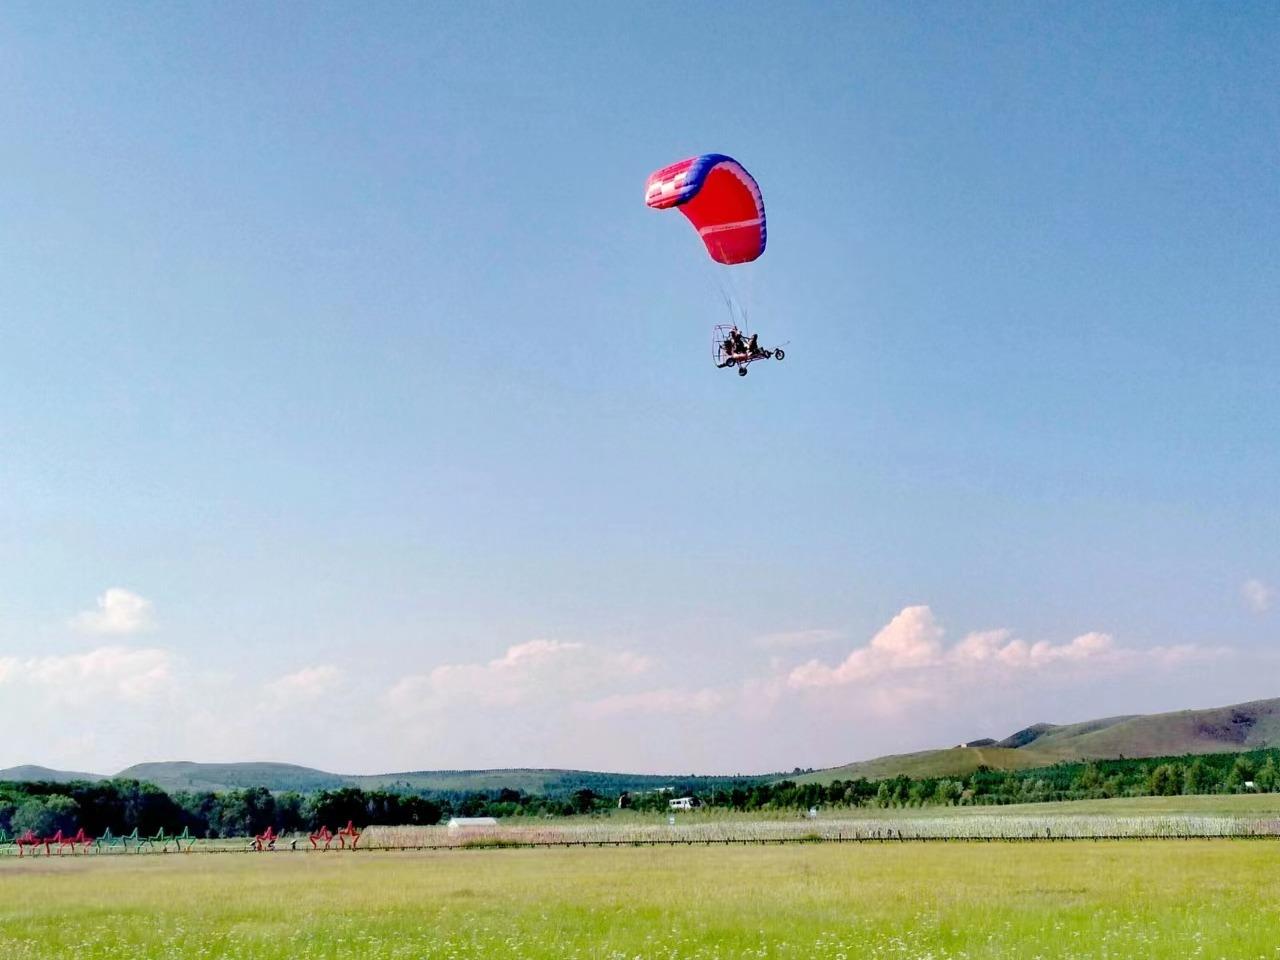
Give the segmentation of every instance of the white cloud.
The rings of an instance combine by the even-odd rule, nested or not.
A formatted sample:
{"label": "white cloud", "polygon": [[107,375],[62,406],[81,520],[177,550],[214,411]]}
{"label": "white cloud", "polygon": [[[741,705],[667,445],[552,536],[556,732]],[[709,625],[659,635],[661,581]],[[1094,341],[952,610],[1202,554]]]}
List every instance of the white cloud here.
{"label": "white cloud", "polygon": [[892,676],[897,683],[910,678],[913,686],[942,687],[975,678],[990,683],[992,670],[1023,671],[1076,668],[1087,665],[1094,670],[1124,671],[1142,663],[1170,666],[1219,658],[1231,651],[1188,644],[1143,649],[1119,647],[1109,633],[1088,632],[1063,643],[1023,641],[1006,628],[973,632],[949,648],[943,644],[944,632],[927,606],[912,606],[901,611],[864,646],[856,648],[834,667],[815,659],[792,669],[787,676],[787,686],[793,690],[851,685]]}
{"label": "white cloud", "polygon": [[622,693],[576,704],[575,711],[581,715],[596,718],[629,714],[707,714],[717,711],[726,703],[727,697],[723,692],[710,688],[688,690],[672,687],[629,693]]}
{"label": "white cloud", "polygon": [[789,683],[793,688],[843,685],[869,679],[888,671],[932,665],[940,658],[943,632],[928,606],[914,606],[905,608],[874,636],[867,646],[855,649],[838,666],[830,667],[814,659],[790,672]]}
{"label": "white cloud", "polygon": [[1231,648],[1223,646],[1205,646],[1193,644],[1179,644],[1167,646],[1156,646],[1143,651],[1146,657],[1165,667],[1176,667],[1188,664],[1201,663],[1228,659],[1234,657],[1236,652]]}
{"label": "white cloud", "polygon": [[8,732],[5,763],[32,761],[108,773],[143,759],[275,758],[348,772],[474,766],[574,766],[604,769],[749,771],[824,764],[937,745],[985,733],[1001,734],[1036,719],[1063,720],[1203,702],[1205,682],[1214,682],[1213,702],[1229,703],[1266,673],[1248,653],[1191,644],[1136,648],[1098,631],[1051,642],[1023,639],[1007,628],[949,635],[927,605],[905,608],[859,641],[785,641],[766,653],[718,663],[692,656],[656,664],[637,653],[586,643],[539,639],[495,651],[492,657],[461,658],[400,678],[394,658],[373,657],[357,672],[340,663],[296,664],[263,674],[260,658],[238,654],[207,663],[162,648],[106,645],[56,656],[0,655],[0,723]]}
{"label": "white cloud", "polygon": [[336,666],[323,665],[311,667],[307,667],[281,677],[265,685],[266,692],[282,705],[295,705],[315,701],[336,689],[342,681],[341,671]]}
{"label": "white cloud", "polygon": [[754,638],[753,644],[759,648],[773,650],[785,650],[818,645],[841,639],[846,635],[843,631],[829,629],[815,628],[766,634]]}
{"label": "white cloud", "polygon": [[96,609],[84,611],[71,620],[74,627],[89,633],[108,635],[129,635],[148,629],[153,625],[153,606],[150,601],[126,589],[115,587],[108,589],[96,599]]}
{"label": "white cloud", "polygon": [[616,652],[580,643],[540,639],[509,647],[503,656],[484,663],[444,664],[425,674],[405,676],[390,689],[388,698],[393,707],[404,714],[454,704],[489,707],[511,707],[532,702],[589,695],[620,679],[642,674],[652,666],[650,659],[626,651]]}
{"label": "white cloud", "polygon": [[957,663],[980,663],[989,662],[1008,667],[1035,668],[1053,663],[1076,662],[1109,657],[1116,649],[1112,637],[1106,633],[1093,632],[1081,635],[1066,643],[1056,645],[1046,641],[1031,643],[1013,637],[1007,629],[971,633],[947,653],[945,661]]}
{"label": "white cloud", "polygon": [[173,680],[173,657],[169,651],[157,648],[131,648],[120,646],[104,646],[85,653],[28,658],[0,657],[0,684],[38,685],[60,700],[76,703],[103,698],[132,703],[147,701],[167,689]]}
{"label": "white cloud", "polygon": [[1241,586],[1240,593],[1243,601],[1250,610],[1256,613],[1264,613],[1270,608],[1274,595],[1273,589],[1262,581],[1255,578],[1247,579]]}

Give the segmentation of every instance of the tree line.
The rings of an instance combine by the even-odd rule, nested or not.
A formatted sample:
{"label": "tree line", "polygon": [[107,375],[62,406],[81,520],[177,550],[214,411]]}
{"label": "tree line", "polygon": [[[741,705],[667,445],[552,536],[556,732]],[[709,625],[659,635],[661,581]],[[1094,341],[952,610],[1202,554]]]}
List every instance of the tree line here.
{"label": "tree line", "polygon": [[693,782],[666,788],[610,795],[585,786],[566,796],[548,796],[507,788],[485,791],[417,791],[347,787],[302,793],[255,787],[217,792],[168,792],[139,780],[0,783],[0,830],[13,835],[29,830],[45,836],[82,827],[91,834],[139,832],[144,835],[188,829],[193,837],[246,837],[272,827],[279,833],[307,832],[346,824],[434,825],[451,816],[542,817],[601,814],[618,807],[653,813],[666,812],[672,797],[695,796],[701,806],[739,811],[804,810],[813,807],[894,807],[1003,804],[1144,796],[1280,791],[1280,749],[1244,753],[1066,763],[1022,771],[1000,771],[981,767],[969,776],[836,780],[826,783],[799,783],[794,780]]}
{"label": "tree line", "polygon": [[137,829],[142,836],[153,835],[162,829],[171,834],[189,830],[192,836],[213,838],[251,836],[272,827],[279,833],[310,832],[327,825],[334,830],[350,821],[362,826],[370,823],[430,825],[440,822],[446,808],[428,797],[387,791],[344,788],[303,793],[292,791],[274,793],[262,786],[219,792],[177,792],[170,794],[152,784],[135,780],[108,780],[90,783],[81,781],[67,783],[33,782],[0,784],[0,830],[15,836],[29,830],[41,837],[82,828],[91,836],[101,836],[109,829],[118,836]]}
{"label": "tree line", "polygon": [[750,779],[714,785],[686,784],[664,789],[608,795],[581,788],[566,799],[551,799],[508,789],[496,794],[469,793],[450,796],[450,810],[467,816],[488,815],[497,817],[600,813],[617,806],[648,813],[667,812],[672,797],[693,796],[702,807],[744,811],[767,810],[806,810],[813,807],[890,807],[1006,804],[1147,796],[1280,791],[1280,750],[1271,749],[1237,753],[1063,763],[1029,770],[1003,771],[980,767],[968,776],[834,780],[826,783],[802,783],[789,779],[766,782]]}
{"label": "tree line", "polygon": [[[1065,763],[1020,771],[1003,771],[980,767],[969,776],[916,778],[905,776],[876,780],[865,779],[802,784],[789,780],[714,793],[701,799],[705,805],[743,810],[764,809],[805,809],[817,806],[872,807],[876,808],[964,805],[995,805],[1127,797],[1254,792],[1280,792],[1280,750],[1270,749],[1243,753]],[[635,806],[653,807],[653,799],[645,798]]]}

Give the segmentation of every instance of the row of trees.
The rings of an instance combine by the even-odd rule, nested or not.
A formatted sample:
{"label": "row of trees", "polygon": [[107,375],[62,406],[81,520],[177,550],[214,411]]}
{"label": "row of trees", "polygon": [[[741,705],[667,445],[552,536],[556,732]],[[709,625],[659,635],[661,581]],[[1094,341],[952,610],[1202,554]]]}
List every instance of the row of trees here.
{"label": "row of trees", "polygon": [[[913,778],[904,776],[872,781],[867,779],[802,784],[789,780],[721,788],[698,796],[705,806],[747,811],[765,809],[807,809],[814,806],[889,807],[972,804],[986,805],[1124,797],[1280,791],[1280,750],[1265,750],[1244,753],[1133,760],[1120,759],[1083,763],[1066,763],[1024,771],[998,771],[981,768],[968,777]],[[628,796],[623,804],[639,810],[664,811],[670,794],[653,793]]]}
{"label": "row of trees", "polygon": [[860,779],[822,783],[723,781],[609,796],[586,786],[566,796],[545,796],[508,788],[491,791],[437,793],[349,788],[274,793],[261,786],[222,792],[166,792],[151,784],[134,780],[64,783],[0,783],[0,830],[15,834],[30,829],[42,836],[82,827],[91,834],[165,831],[172,833],[188,829],[197,837],[232,837],[258,833],[270,826],[283,833],[339,826],[346,823],[433,825],[450,816],[545,817],[602,813],[620,805],[644,812],[666,812],[671,796],[695,795],[703,806],[744,811],[772,809],[801,810],[813,807],[891,807],[968,804],[1004,804],[1130,796],[1280,791],[1280,749],[1244,753],[1062,764],[1025,771],[998,771],[981,768],[968,777]]}
{"label": "row of trees", "polygon": [[170,834],[189,829],[192,835],[203,837],[235,837],[260,833],[270,825],[278,832],[312,831],[326,824],[333,830],[351,820],[360,825],[372,823],[437,824],[446,810],[431,798],[410,794],[353,788],[322,790],[306,795],[293,791],[274,794],[263,786],[223,792],[181,792],[170,794],[151,784],[134,780],[110,780],[98,782],[0,784],[0,829],[14,835],[29,830],[47,837],[58,830],[69,831],[81,828],[98,837],[108,829],[119,835],[136,829],[149,836],[162,828]]}
{"label": "row of trees", "polygon": [[862,779],[817,785],[783,781],[705,798],[713,805],[745,809],[772,808],[790,809],[824,805],[890,807],[969,804],[985,805],[1146,796],[1280,791],[1280,751],[1268,750],[1245,753],[1134,760],[1119,759],[1082,763],[1068,763],[1022,771],[996,771],[981,767],[969,777],[913,778],[903,776],[877,781]]}
{"label": "row of trees", "polygon": [[977,802],[1008,802],[1087,799],[1123,796],[1167,796],[1181,794],[1211,794],[1252,792],[1272,792],[1280,790],[1280,750],[1260,750],[1234,754],[1217,754],[1137,760],[1124,759],[1068,764],[1014,773],[985,771],[975,774],[971,784]]}

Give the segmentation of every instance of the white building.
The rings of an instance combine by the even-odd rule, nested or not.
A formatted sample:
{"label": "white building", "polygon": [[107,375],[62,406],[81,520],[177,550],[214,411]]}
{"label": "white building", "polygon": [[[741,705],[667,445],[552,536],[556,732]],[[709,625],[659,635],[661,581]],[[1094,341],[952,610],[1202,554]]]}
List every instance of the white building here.
{"label": "white building", "polygon": [[498,821],[492,817],[453,817],[448,821],[447,826],[450,829],[490,828],[498,826]]}

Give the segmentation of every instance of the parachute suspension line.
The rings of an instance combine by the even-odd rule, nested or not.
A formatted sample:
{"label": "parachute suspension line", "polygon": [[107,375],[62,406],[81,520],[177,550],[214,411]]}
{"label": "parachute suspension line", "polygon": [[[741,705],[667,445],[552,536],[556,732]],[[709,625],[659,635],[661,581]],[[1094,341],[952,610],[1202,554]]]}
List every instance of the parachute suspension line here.
{"label": "parachute suspension line", "polygon": [[746,327],[740,326],[745,320],[745,312],[732,287],[732,277],[725,271],[723,267],[707,259],[707,267],[727,310],[731,323],[734,327],[745,331]]}
{"label": "parachute suspension line", "polygon": [[730,290],[730,294],[736,307],[741,322],[740,329],[745,334],[749,334],[748,317],[748,305],[739,292],[731,270],[724,270],[725,276]]}
{"label": "parachute suspension line", "polygon": [[737,290],[733,275],[733,270],[709,260],[705,261],[728,312],[732,326],[745,334],[749,333],[747,307]]}
{"label": "parachute suspension line", "polygon": [[750,291],[748,287],[748,296],[744,297],[739,288],[738,280],[746,281],[750,280],[750,269],[746,274],[735,279],[735,268],[710,263],[711,270],[715,271],[717,283],[721,285],[722,293],[727,284],[728,292],[723,294],[733,303],[737,316],[735,323],[743,333],[749,334],[748,317],[750,302]]}
{"label": "parachute suspension line", "polygon": [[731,297],[722,289],[721,294],[732,325],[737,327],[737,318],[734,304]]}

